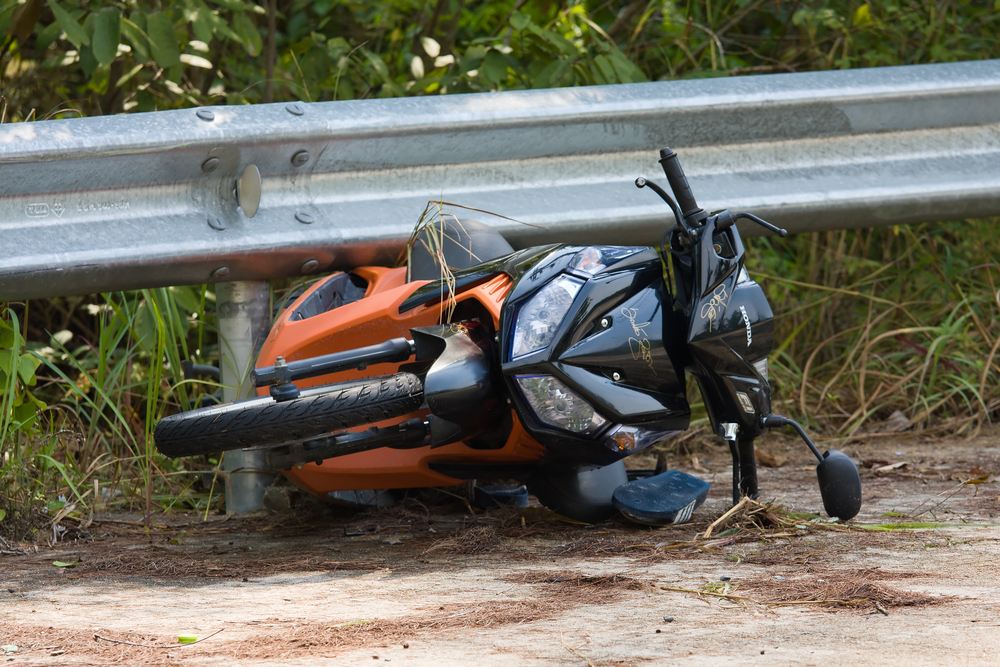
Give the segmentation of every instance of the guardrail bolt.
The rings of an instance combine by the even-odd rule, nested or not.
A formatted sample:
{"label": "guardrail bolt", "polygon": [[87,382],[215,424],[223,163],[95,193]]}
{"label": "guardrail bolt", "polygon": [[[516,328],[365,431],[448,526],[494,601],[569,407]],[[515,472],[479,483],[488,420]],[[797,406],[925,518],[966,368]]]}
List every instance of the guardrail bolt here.
{"label": "guardrail bolt", "polygon": [[211,110],[205,109],[199,109],[196,113],[197,117],[205,121],[210,122],[214,121],[215,115]]}
{"label": "guardrail bolt", "polygon": [[307,163],[310,157],[308,151],[302,150],[297,152],[292,156],[291,161],[292,165],[298,167],[303,165]]}
{"label": "guardrail bolt", "polygon": [[211,277],[215,279],[223,279],[228,276],[230,271],[228,267],[223,266],[219,268],[212,272]]}
{"label": "guardrail bolt", "polygon": [[311,224],[314,222],[314,218],[310,214],[303,212],[297,212],[295,215],[295,219],[299,222],[305,224]]}
{"label": "guardrail bolt", "polygon": [[222,231],[226,229],[226,225],[224,221],[219,218],[215,216],[209,216],[207,219],[208,225],[215,230]]}
{"label": "guardrail bolt", "polygon": [[294,102],[286,105],[286,110],[290,113],[297,116],[301,116],[305,113],[305,109],[304,105],[298,102]]}
{"label": "guardrail bolt", "polygon": [[220,159],[213,157],[207,159],[202,163],[201,168],[204,173],[209,173],[217,169],[220,163]]}
{"label": "guardrail bolt", "polygon": [[300,266],[302,274],[310,274],[316,271],[319,267],[319,262],[314,259],[309,259]]}

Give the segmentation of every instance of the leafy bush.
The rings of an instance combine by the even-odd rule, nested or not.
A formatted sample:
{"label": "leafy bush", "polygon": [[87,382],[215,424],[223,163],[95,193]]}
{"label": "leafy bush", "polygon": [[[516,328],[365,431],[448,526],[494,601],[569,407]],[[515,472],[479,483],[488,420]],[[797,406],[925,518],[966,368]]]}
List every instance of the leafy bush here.
{"label": "leafy bush", "polygon": [[997,56],[997,7],[951,0],[874,3],[851,0],[809,0],[794,3],[759,0],[563,2],[438,0],[432,4],[405,0],[263,0],[260,5],[242,0],[185,0],[170,4],[141,0],[125,3],[102,0],[0,0],[0,81],[14,120],[68,112],[90,115],[203,105],[295,100],[317,101],[633,82],[664,79],[951,61]]}

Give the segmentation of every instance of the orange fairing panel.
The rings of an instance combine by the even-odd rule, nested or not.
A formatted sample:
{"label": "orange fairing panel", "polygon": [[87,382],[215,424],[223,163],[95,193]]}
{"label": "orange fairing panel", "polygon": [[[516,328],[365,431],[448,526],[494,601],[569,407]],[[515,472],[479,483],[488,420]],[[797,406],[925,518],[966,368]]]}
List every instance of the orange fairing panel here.
{"label": "orange fairing panel", "polygon": [[[406,268],[363,267],[353,272],[370,282],[364,299],[304,320],[289,320],[296,307],[329,279],[318,281],[281,315],[261,350],[258,365],[271,365],[278,355],[290,361],[358,348],[396,337],[410,338],[409,328],[438,324],[441,318],[442,304],[421,306],[400,314],[399,307],[413,292],[428,281],[405,282]],[[379,449],[335,458],[284,473],[296,484],[318,494],[342,490],[404,488],[453,485],[461,481],[432,471],[427,465],[433,461],[485,464],[528,464],[538,461],[544,453],[543,447],[524,431],[515,417],[515,425],[504,447],[496,450],[476,450],[458,442],[432,450],[428,447],[408,450]],[[474,298],[493,316],[493,327],[498,326],[502,303],[511,285],[510,278],[502,274],[488,282],[455,296],[455,304]],[[395,373],[399,364],[374,364],[364,371],[354,370],[296,382],[299,388]],[[265,396],[267,388],[260,388],[257,393]],[[396,421],[418,416],[412,413]]]}

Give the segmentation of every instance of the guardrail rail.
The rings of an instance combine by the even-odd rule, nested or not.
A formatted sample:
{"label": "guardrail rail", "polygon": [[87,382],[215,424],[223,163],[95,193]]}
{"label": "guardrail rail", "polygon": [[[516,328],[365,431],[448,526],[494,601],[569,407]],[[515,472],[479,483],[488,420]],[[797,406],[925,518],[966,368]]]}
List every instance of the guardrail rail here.
{"label": "guardrail rail", "polygon": [[[0,301],[134,288],[293,276],[393,259],[429,200],[441,199],[498,213],[536,226],[469,213],[501,229],[515,247],[566,239],[622,243],[653,243],[672,218],[656,197],[632,186],[636,175],[658,178],[657,149],[668,145],[677,150],[703,207],[750,210],[794,232],[863,227],[1000,214],[1000,60],[950,64],[417,98],[207,108],[0,125],[0,221],[4,250],[0,263]],[[233,186],[248,165],[257,166],[263,178],[259,212],[249,219],[238,209]]]}

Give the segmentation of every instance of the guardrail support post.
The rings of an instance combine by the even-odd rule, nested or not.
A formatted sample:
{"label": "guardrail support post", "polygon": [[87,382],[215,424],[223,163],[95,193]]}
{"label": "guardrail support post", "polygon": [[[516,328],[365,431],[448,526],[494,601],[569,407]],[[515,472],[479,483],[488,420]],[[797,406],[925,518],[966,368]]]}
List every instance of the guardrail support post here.
{"label": "guardrail support post", "polygon": [[[250,396],[253,391],[248,377],[270,328],[270,290],[268,281],[245,281],[218,284],[216,290],[220,351],[221,381],[223,385],[223,401],[229,402]],[[222,468],[228,472],[226,488],[226,512],[240,514],[263,508],[264,492],[277,475],[266,471],[263,451],[236,451],[226,452]]]}

